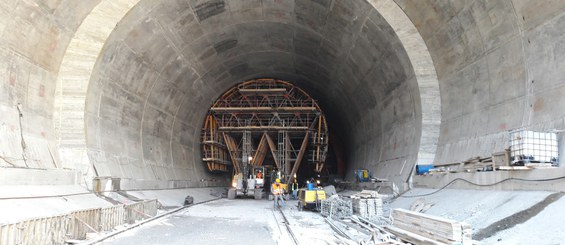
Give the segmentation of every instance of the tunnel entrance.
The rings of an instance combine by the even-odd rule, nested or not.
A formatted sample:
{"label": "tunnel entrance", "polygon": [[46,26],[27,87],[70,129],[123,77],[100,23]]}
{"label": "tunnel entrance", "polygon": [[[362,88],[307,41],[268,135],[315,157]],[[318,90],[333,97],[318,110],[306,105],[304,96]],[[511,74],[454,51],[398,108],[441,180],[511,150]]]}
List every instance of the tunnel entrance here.
{"label": "tunnel entrance", "polygon": [[297,176],[298,170],[313,173],[320,173],[326,168],[325,164],[328,153],[328,125],[324,114],[315,100],[303,90],[289,82],[275,79],[254,79],[236,85],[220,96],[213,104],[209,110],[204,121],[202,131],[202,159],[210,172],[234,174],[233,176],[243,176],[244,179],[256,177],[260,171],[266,181],[270,181],[274,178],[278,178],[287,183],[292,182]]}

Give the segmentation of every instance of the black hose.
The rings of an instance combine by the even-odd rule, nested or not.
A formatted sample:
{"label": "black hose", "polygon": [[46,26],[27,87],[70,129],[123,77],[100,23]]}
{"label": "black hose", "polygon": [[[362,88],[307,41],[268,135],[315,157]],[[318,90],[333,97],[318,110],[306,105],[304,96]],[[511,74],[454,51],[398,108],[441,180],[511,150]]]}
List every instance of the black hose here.
{"label": "black hose", "polygon": [[398,196],[400,197],[407,198],[422,197],[432,195],[441,191],[448,187],[450,185],[457,181],[462,181],[472,185],[483,187],[487,187],[496,185],[509,181],[513,180],[517,181],[534,182],[540,182],[553,181],[558,180],[565,179],[565,176],[560,176],[562,177],[558,177],[546,179],[534,179],[534,180],[518,178],[508,178],[494,183],[488,184],[478,184],[462,178],[458,178],[454,179],[439,189],[429,193],[425,194],[418,195],[404,196]]}

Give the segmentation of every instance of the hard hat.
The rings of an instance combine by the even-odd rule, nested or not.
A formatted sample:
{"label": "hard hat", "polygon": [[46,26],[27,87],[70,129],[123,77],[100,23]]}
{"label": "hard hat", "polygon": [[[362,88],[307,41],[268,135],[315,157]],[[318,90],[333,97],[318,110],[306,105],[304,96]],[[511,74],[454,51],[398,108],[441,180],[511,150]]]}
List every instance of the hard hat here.
{"label": "hard hat", "polygon": [[276,180],[277,183],[280,183],[280,179],[278,177]]}

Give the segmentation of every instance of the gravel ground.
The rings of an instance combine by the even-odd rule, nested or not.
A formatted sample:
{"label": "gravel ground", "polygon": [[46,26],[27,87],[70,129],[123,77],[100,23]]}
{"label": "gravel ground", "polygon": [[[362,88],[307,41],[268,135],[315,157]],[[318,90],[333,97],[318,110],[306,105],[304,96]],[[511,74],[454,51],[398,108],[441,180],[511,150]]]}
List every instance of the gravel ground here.
{"label": "gravel ground", "polygon": [[[565,244],[565,212],[561,209],[565,208],[565,200],[560,193],[537,191],[489,191],[450,189],[446,189],[434,194],[420,197],[398,198],[392,203],[392,207],[409,209],[415,203],[419,203],[430,208],[423,213],[435,215],[450,219],[467,222],[473,227],[474,238],[480,238],[479,244],[510,244],[514,245],[523,244]],[[415,196],[433,192],[433,189],[413,189],[404,196]]]}

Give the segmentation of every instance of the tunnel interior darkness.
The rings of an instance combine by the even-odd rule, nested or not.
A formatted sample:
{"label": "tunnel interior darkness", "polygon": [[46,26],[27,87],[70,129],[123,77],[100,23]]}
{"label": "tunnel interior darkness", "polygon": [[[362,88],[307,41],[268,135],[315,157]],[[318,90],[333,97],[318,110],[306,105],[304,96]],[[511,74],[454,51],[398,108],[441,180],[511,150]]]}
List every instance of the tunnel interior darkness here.
{"label": "tunnel interior darkness", "polygon": [[347,167],[345,177],[350,178],[349,171],[356,168],[369,168],[377,176],[389,179],[400,185],[406,181],[417,159],[422,125],[420,96],[414,71],[404,48],[393,30],[383,17],[366,1],[184,1],[141,1],[120,21],[105,43],[91,76],[86,101],[86,127],[88,155],[98,175],[143,180],[185,180],[196,186],[205,179],[218,178],[209,173],[202,162],[199,139],[202,121],[211,105],[224,91],[241,81],[261,77],[269,77],[291,81],[314,97],[327,115],[338,158],[343,158]]}

